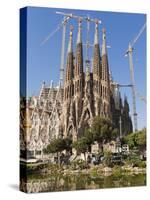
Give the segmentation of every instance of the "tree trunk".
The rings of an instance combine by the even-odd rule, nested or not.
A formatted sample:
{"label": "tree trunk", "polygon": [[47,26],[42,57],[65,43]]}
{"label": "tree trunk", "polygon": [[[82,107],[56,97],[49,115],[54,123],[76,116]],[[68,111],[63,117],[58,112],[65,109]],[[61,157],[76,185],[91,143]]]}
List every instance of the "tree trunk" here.
{"label": "tree trunk", "polygon": [[57,152],[57,164],[60,165],[60,159],[59,152]]}
{"label": "tree trunk", "polygon": [[87,162],[86,157],[86,153],[84,151],[84,157],[86,164]]}
{"label": "tree trunk", "polygon": [[99,148],[100,149],[102,154],[103,154],[103,143],[102,142],[98,142]]}

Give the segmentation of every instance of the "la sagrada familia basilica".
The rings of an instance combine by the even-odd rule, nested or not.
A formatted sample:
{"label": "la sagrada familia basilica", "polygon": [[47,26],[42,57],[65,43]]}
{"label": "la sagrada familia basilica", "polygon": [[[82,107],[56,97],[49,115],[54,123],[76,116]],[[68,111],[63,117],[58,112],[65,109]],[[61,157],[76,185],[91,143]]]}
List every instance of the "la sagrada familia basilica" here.
{"label": "la sagrada familia basilica", "polygon": [[109,68],[107,51],[106,40],[106,30],[102,29],[102,48],[100,48],[99,39],[99,29],[97,21],[95,24],[95,29],[92,64],[84,67],[82,35],[82,21],[80,20],[78,24],[78,29],[75,53],[73,47],[73,27],[70,28],[70,32],[68,44],[65,73],[64,82],[63,84],[59,84],[57,87],[53,85],[53,81],[49,87],[43,81],[39,96],[33,96],[27,99],[21,96],[20,109],[21,113],[20,117],[21,121],[20,126],[20,143],[22,152],[26,151],[30,152],[34,155],[38,154],[55,138],[70,136],[74,141],[81,137],[85,128],[90,126],[94,117],[98,116],[110,118],[118,130],[121,122],[122,134],[124,135],[132,131],[132,122],[129,113],[129,105],[126,97],[122,100],[119,89],[118,84],[113,81]]}

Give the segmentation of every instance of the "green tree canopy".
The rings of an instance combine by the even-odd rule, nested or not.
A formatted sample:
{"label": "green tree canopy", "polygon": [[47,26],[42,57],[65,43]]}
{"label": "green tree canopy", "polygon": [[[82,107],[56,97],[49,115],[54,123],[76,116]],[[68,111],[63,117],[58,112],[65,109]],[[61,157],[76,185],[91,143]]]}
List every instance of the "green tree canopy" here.
{"label": "green tree canopy", "polygon": [[129,148],[133,149],[135,147],[139,149],[141,151],[146,149],[146,129],[141,129],[143,130],[133,133],[132,133],[128,135],[123,138],[123,142],[128,144],[129,146]]}
{"label": "green tree canopy", "polygon": [[71,149],[72,141],[70,138],[66,138],[62,139],[63,138],[58,138],[56,139],[55,139],[49,144],[45,150],[46,153],[55,153],[60,152],[64,150],[69,150]]}
{"label": "green tree canopy", "polygon": [[[84,136],[77,141],[73,143],[73,147],[79,152],[83,153],[87,152],[90,148],[92,143],[95,141],[97,141],[101,147],[104,142],[107,142],[116,137],[118,133],[117,129],[115,129],[111,121],[111,120],[97,116],[93,120],[91,127],[87,129],[85,129]],[[102,149],[103,151],[103,148]]]}
{"label": "green tree canopy", "polygon": [[87,139],[86,137],[83,137],[79,139],[73,143],[72,147],[76,149],[77,151],[81,153],[85,153],[86,152],[88,148]]}
{"label": "green tree canopy", "polygon": [[96,141],[100,143],[109,141],[117,136],[118,132],[117,129],[115,129],[110,119],[104,118],[102,118],[98,116],[94,118],[93,121],[91,128],[91,132],[93,136],[93,139]]}

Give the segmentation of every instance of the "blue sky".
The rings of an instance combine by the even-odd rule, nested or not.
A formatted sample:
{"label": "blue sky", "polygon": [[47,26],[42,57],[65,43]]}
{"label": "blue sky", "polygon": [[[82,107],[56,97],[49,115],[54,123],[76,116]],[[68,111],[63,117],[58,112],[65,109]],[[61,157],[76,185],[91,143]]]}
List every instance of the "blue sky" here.
{"label": "blue sky", "polygon": [[[28,96],[34,95],[38,95],[40,90],[41,84],[44,79],[47,85],[50,84],[50,80],[54,80],[54,84],[57,85],[59,78],[60,59],[61,53],[62,29],[61,29],[43,45],[41,47],[41,43],[47,35],[57,28],[57,26],[62,22],[63,17],[54,13],[57,11],[61,11],[69,13],[72,13],[83,16],[88,14],[92,18],[96,18],[101,19],[102,23],[99,27],[99,39],[101,45],[102,37],[102,28],[105,27],[106,29],[107,45],[112,46],[108,50],[109,66],[115,81],[121,84],[130,84],[129,64],[128,59],[123,56],[128,46],[128,43],[133,40],[138,33],[140,29],[146,21],[146,15],[140,14],[118,13],[111,12],[91,11],[72,10],[29,7],[28,12],[27,37],[27,60],[28,92]],[[136,85],[137,89],[142,96],[146,96],[146,32],[145,30],[135,45],[135,51],[134,49],[133,59],[135,71],[135,77]],[[138,98],[137,99],[138,127],[139,129],[146,126],[146,104]],[[77,31],[77,21],[71,19],[68,24],[66,36],[66,49],[69,35],[69,25],[73,24],[74,28],[73,36],[74,44],[74,49],[75,51],[75,46]],[[126,93],[130,105],[131,115],[132,113],[132,103],[131,88],[121,88],[121,93],[123,97]],[[90,29],[90,42],[93,43],[94,39],[94,24],[91,24]],[[86,24],[84,21],[83,26],[83,44],[86,40]],[[92,58],[92,49],[91,47],[90,52]],[[85,53],[85,47],[84,49],[84,55]]]}

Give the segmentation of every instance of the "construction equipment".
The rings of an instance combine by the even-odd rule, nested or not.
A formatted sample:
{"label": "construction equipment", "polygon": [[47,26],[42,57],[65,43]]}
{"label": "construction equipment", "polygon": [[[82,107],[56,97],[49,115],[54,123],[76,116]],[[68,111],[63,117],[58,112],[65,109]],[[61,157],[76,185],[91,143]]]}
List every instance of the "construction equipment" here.
{"label": "construction equipment", "polygon": [[[63,26],[63,30],[62,41],[61,58],[60,71],[60,80],[61,86],[63,86],[64,80],[64,70],[65,66],[64,68],[65,53],[65,49],[66,33],[66,22]],[[83,19],[83,17],[81,16],[75,15],[71,13],[67,13],[61,12],[56,11],[56,14],[62,15],[65,17],[63,18],[68,18],[68,19],[67,23],[71,17],[72,18],[79,20],[77,21],[82,21]]]}
{"label": "construction equipment", "polygon": [[86,47],[86,61],[85,59],[86,66],[86,70],[89,71],[90,71],[90,65],[89,50],[90,46],[93,46],[91,45],[90,44],[89,38],[90,30],[90,24],[91,22],[100,24],[101,22],[101,20],[97,19],[93,19],[89,17],[91,16],[86,15],[88,16],[81,16],[75,15],[71,13],[57,12],[55,13],[58,14],[63,15],[70,18],[78,19],[76,20],[81,21],[85,20],[87,22],[87,26],[86,41],[86,45],[85,43]]}
{"label": "construction equipment", "polygon": [[[114,83],[114,85],[113,83],[114,87],[118,88],[123,87],[132,87],[132,84],[122,84]],[[135,92],[137,97],[142,101],[145,103],[146,103],[146,98],[143,96],[136,90]]]}
{"label": "construction equipment", "polygon": [[65,17],[63,18],[68,20],[63,24],[62,39],[61,53],[61,57],[60,70],[60,86],[63,86],[64,78],[64,63],[65,51],[65,47],[66,33],[66,27],[67,23],[70,18],[69,17]]}
{"label": "construction equipment", "polygon": [[52,32],[42,41],[41,45],[43,45],[58,31],[62,28],[63,28],[62,35],[62,42],[61,55],[60,72],[60,85],[63,86],[64,78],[64,66],[65,50],[66,33],[66,28],[68,21],[72,18],[77,19],[79,21],[87,20],[87,33],[86,50],[86,64],[89,65],[90,65],[89,54],[89,46],[90,48],[89,40],[90,24],[90,22],[99,23],[101,23],[101,21],[97,19],[93,19],[88,16],[88,18],[86,15],[86,17],[75,15],[71,13],[67,13],[61,12],[56,11],[56,14],[63,15],[64,17],[63,21],[58,25],[56,29]]}
{"label": "construction equipment", "polygon": [[[120,84],[113,82],[115,83],[112,83],[114,87],[118,89],[118,91],[120,87],[128,87],[132,88],[132,84]],[[120,138],[122,138],[122,120],[120,115],[119,120],[119,126]],[[136,96],[140,98],[140,100],[144,101],[146,104],[146,99],[137,92],[136,93],[135,92]]]}
{"label": "construction equipment", "polygon": [[62,36],[62,43],[61,56],[60,71],[60,82],[61,86],[63,85],[64,75],[64,64],[65,48],[65,40],[66,30],[66,26],[70,18],[69,16],[65,16],[62,22],[58,25],[56,29],[52,32],[42,41],[41,45],[44,45],[53,35],[63,27]]}
{"label": "construction equipment", "polygon": [[130,84],[116,84],[117,87],[132,87],[132,85]]}
{"label": "construction equipment", "polygon": [[89,72],[90,72],[90,65],[89,50],[90,46],[94,46],[95,45],[91,45],[90,42],[89,36],[90,32],[90,23],[93,22],[99,24],[101,24],[101,20],[97,19],[93,19],[89,17],[91,16],[87,15],[87,16],[83,18],[85,19],[87,23],[87,27],[86,40],[86,58],[85,62],[86,66],[86,71]]}
{"label": "construction equipment", "polygon": [[147,102],[146,103],[146,98],[143,96],[137,91],[136,92],[136,96],[142,101],[146,104]]}
{"label": "construction equipment", "polygon": [[119,121],[119,133],[120,135],[119,136],[121,140],[122,138],[122,121],[121,116],[120,114]]}
{"label": "construction equipment", "polygon": [[129,61],[130,75],[131,82],[132,88],[131,86],[132,91],[133,107],[133,118],[134,124],[133,129],[135,133],[138,130],[137,121],[136,103],[136,88],[134,76],[134,72],[133,59],[132,55],[133,53],[133,47],[138,40],[145,29],[146,27],[146,22],[142,27],[137,35],[134,39],[133,42],[129,43],[128,49],[127,50],[125,54],[126,58],[127,56],[129,57]]}
{"label": "construction equipment", "polygon": [[74,18],[82,20],[83,18],[83,17],[75,15],[71,14],[73,13],[68,14],[70,13],[56,12],[56,14],[64,15],[64,19],[63,20],[52,33],[51,33],[42,41],[41,45],[45,44],[54,34],[62,28],[63,28],[62,33],[62,40],[61,55],[60,71],[60,85],[63,86],[64,78],[64,65],[65,49],[66,33],[66,27],[68,22],[70,18]]}
{"label": "construction equipment", "polygon": [[90,27],[90,18],[91,17],[87,16],[87,27],[86,42],[86,61],[85,59],[86,67],[86,72],[90,73],[90,62],[89,53],[90,43],[89,39]]}

